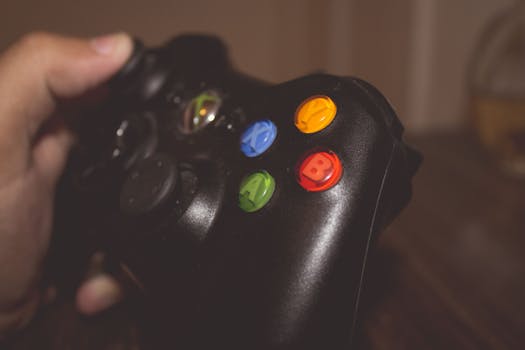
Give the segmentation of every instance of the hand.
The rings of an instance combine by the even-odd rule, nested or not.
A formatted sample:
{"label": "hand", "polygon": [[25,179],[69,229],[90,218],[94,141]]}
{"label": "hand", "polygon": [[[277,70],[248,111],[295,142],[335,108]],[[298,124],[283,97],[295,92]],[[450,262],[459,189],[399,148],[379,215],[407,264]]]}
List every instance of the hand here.
{"label": "hand", "polygon": [[[131,54],[132,43],[128,35],[119,34],[88,40],[66,38],[44,33],[29,34],[13,45],[0,56],[0,338],[8,332],[20,328],[30,320],[44,296],[41,283],[42,264],[48,249],[52,224],[53,201],[56,183],[61,174],[74,137],[61,121],[68,116],[58,114],[64,101],[80,97],[93,90],[117,72]],[[77,306],[83,313],[94,313],[109,306],[119,298],[120,292],[116,283],[107,276],[99,276],[80,287],[77,296]]]}

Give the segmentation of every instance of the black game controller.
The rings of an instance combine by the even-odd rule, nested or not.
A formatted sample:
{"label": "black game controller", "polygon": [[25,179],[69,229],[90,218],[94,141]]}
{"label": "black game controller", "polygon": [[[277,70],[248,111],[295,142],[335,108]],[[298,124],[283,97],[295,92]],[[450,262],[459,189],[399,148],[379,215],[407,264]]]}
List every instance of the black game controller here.
{"label": "black game controller", "polygon": [[420,163],[420,156],[405,145],[401,137],[403,129],[390,105],[374,87],[359,79],[316,74],[273,86],[241,74],[232,69],[224,47],[218,39],[201,36],[182,36],[157,49],[145,49],[138,41],[129,63],[108,83],[112,94],[107,102],[72,125],[78,132],[78,145],[73,152],[57,195],[56,241],[68,247],[71,267],[82,251],[102,249],[119,261],[144,294],[149,305],[160,314],[168,315],[174,349],[349,349],[355,330],[368,252],[379,230],[390,222],[408,202],[411,195],[411,180]]}

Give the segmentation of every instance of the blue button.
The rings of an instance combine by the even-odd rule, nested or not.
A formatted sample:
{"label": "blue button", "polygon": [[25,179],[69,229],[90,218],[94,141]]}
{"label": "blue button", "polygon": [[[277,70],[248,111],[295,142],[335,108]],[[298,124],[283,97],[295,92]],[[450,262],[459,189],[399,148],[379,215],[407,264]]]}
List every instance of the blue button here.
{"label": "blue button", "polygon": [[253,123],[245,130],[241,137],[241,151],[248,157],[255,157],[265,152],[273,143],[277,134],[277,129],[274,123],[269,120],[261,120]]}

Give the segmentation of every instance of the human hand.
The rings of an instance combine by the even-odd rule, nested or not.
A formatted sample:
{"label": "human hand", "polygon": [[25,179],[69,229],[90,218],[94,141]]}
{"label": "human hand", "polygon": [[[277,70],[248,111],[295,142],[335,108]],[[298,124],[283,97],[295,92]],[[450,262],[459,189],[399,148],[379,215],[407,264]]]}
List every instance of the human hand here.
{"label": "human hand", "polygon": [[[62,121],[68,116],[60,114],[60,107],[65,101],[82,96],[95,89],[117,72],[131,54],[132,42],[128,35],[119,34],[88,40],[68,38],[42,33],[34,33],[26,36],[7,49],[0,57],[0,337],[23,326],[32,318],[44,295],[41,277],[43,262],[47,253],[52,225],[52,216],[55,187],[63,169],[68,152],[73,142],[73,136]],[[77,305],[80,311],[90,314],[106,308],[119,299],[120,291],[115,281],[104,275],[86,282],[77,293]]]}

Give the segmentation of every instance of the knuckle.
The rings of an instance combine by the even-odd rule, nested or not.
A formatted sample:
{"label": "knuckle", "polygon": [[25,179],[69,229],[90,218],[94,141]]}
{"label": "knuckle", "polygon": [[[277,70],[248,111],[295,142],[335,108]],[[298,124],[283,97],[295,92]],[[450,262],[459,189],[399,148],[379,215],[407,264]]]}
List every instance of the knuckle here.
{"label": "knuckle", "polygon": [[15,46],[13,54],[17,57],[19,62],[25,62],[29,69],[33,69],[42,70],[49,65],[55,55],[57,50],[59,47],[59,41],[56,35],[43,31],[36,31],[28,33],[21,37]]}
{"label": "knuckle", "polygon": [[36,53],[40,53],[51,45],[54,40],[54,35],[44,31],[36,31],[25,34],[19,41],[19,46],[22,50],[27,51],[35,52]]}

